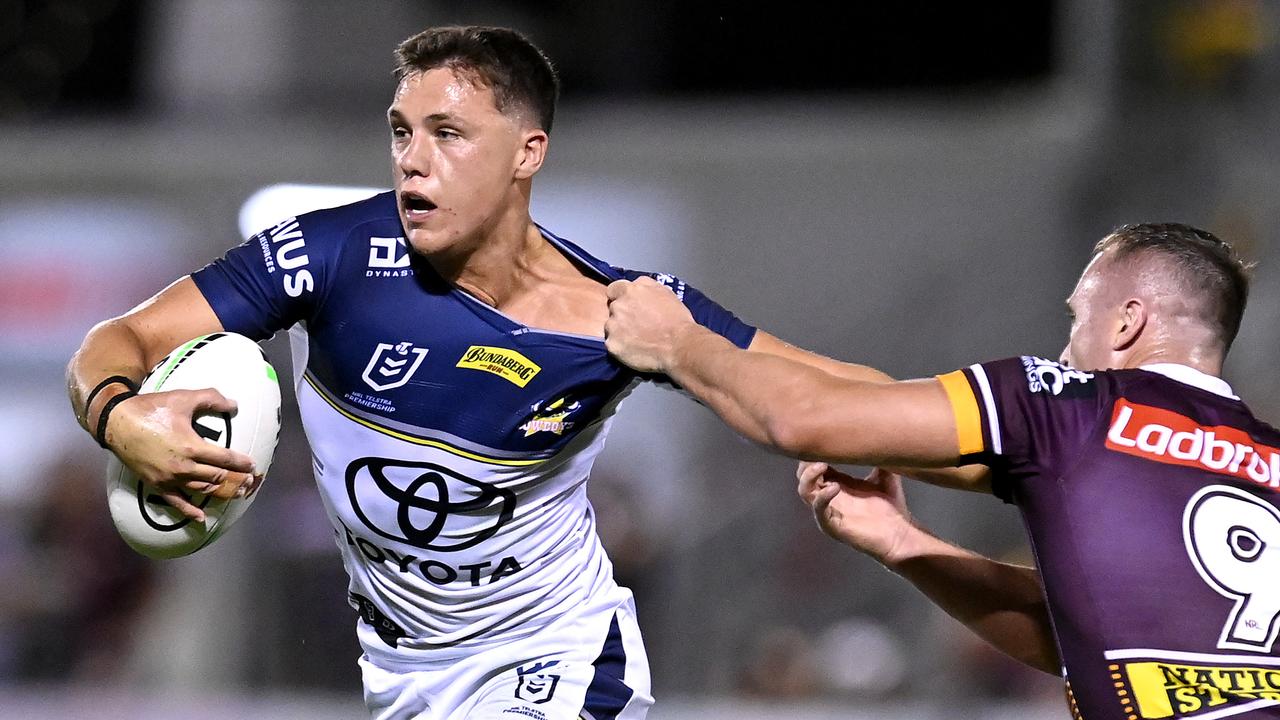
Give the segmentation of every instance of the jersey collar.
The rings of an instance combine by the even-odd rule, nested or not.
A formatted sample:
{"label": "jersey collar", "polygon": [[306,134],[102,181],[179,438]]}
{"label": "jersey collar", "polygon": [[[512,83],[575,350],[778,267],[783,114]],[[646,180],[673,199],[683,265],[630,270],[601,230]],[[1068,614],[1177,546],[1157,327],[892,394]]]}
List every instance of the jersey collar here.
{"label": "jersey collar", "polygon": [[1189,366],[1175,363],[1154,363],[1140,366],[1139,369],[1157,373],[1176,381],[1193,386],[1229,399],[1240,400],[1238,396],[1234,394],[1230,385],[1223,379],[1203,372]]}

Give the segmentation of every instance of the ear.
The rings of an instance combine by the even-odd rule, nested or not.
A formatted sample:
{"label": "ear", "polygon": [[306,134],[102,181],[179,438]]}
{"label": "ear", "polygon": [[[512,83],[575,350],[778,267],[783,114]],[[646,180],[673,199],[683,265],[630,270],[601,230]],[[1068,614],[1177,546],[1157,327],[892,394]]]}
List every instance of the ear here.
{"label": "ear", "polygon": [[538,129],[524,131],[523,143],[515,158],[514,176],[518,180],[524,180],[532,177],[541,167],[545,159],[549,138],[545,131]]}
{"label": "ear", "polygon": [[1121,307],[1120,318],[1112,342],[1112,351],[1119,351],[1129,349],[1138,339],[1144,330],[1149,318],[1149,312],[1142,300],[1135,298],[1131,298]]}

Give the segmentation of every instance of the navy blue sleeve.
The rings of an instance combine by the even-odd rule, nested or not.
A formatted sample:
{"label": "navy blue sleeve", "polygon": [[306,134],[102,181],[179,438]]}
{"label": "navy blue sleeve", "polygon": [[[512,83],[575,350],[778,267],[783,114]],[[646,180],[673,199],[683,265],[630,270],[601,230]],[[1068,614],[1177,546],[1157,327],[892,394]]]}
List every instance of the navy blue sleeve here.
{"label": "navy blue sleeve", "polygon": [[695,288],[676,277],[665,273],[652,273],[622,270],[622,274],[630,281],[642,276],[651,277],[671,289],[690,311],[696,322],[724,337],[740,348],[745,349],[751,344],[756,332],[756,328],[745,323],[732,313]]}
{"label": "navy blue sleeve", "polygon": [[217,260],[192,274],[192,278],[227,331],[239,333],[257,340],[268,338],[277,331],[312,317],[319,303],[318,298],[325,279],[325,260],[304,215],[299,218],[290,218],[252,237]]}

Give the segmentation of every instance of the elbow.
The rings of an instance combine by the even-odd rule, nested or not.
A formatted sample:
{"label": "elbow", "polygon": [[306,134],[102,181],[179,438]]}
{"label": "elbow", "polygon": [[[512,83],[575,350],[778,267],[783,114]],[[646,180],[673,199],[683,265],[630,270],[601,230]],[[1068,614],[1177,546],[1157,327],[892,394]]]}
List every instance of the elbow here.
{"label": "elbow", "polygon": [[1054,647],[1031,658],[1023,659],[1026,664],[1035,669],[1056,677],[1061,677],[1063,672],[1060,657]]}
{"label": "elbow", "polygon": [[791,412],[771,413],[764,424],[764,440],[767,445],[776,450],[792,457],[810,457],[817,445],[814,429],[811,423],[806,420],[803,412]]}
{"label": "elbow", "polygon": [[1039,651],[1027,663],[1032,667],[1054,676],[1061,677],[1063,670],[1063,665],[1058,648],[1051,629],[1047,629],[1040,644]]}

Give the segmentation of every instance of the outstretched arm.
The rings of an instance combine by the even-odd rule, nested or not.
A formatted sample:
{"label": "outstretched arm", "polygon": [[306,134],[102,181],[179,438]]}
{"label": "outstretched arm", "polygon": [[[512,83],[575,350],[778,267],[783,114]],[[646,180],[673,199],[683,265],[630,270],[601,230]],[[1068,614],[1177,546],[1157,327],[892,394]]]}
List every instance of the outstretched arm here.
{"label": "outstretched arm", "polygon": [[610,317],[605,327],[607,349],[622,361],[638,370],[665,373],[746,437],[798,458],[873,465],[938,467],[955,465],[960,458],[958,437],[950,403],[942,384],[935,379],[890,383],[842,378],[810,365],[780,355],[739,350],[728,341],[694,323],[687,309],[663,286],[643,278],[634,282],[618,281],[610,285]]}
{"label": "outstretched arm", "polygon": [[915,586],[933,602],[999,650],[1032,667],[1057,676],[1061,665],[1038,574],[1035,568],[995,561],[941,540],[914,523],[908,511],[899,478],[893,473],[878,469],[865,479],[857,479],[829,468],[825,463],[801,463],[797,471],[799,494],[813,510],[819,526],[827,535],[868,555]]}
{"label": "outstretched arm", "polygon": [[[878,383],[892,383],[895,379],[880,370],[868,366],[841,361],[797,347],[763,331],[758,330],[748,350],[782,357],[826,372],[838,378],[854,381]],[[920,481],[944,487],[980,492],[990,492],[990,469],[982,465],[968,465],[959,467],[921,468],[890,468],[893,471]]]}

